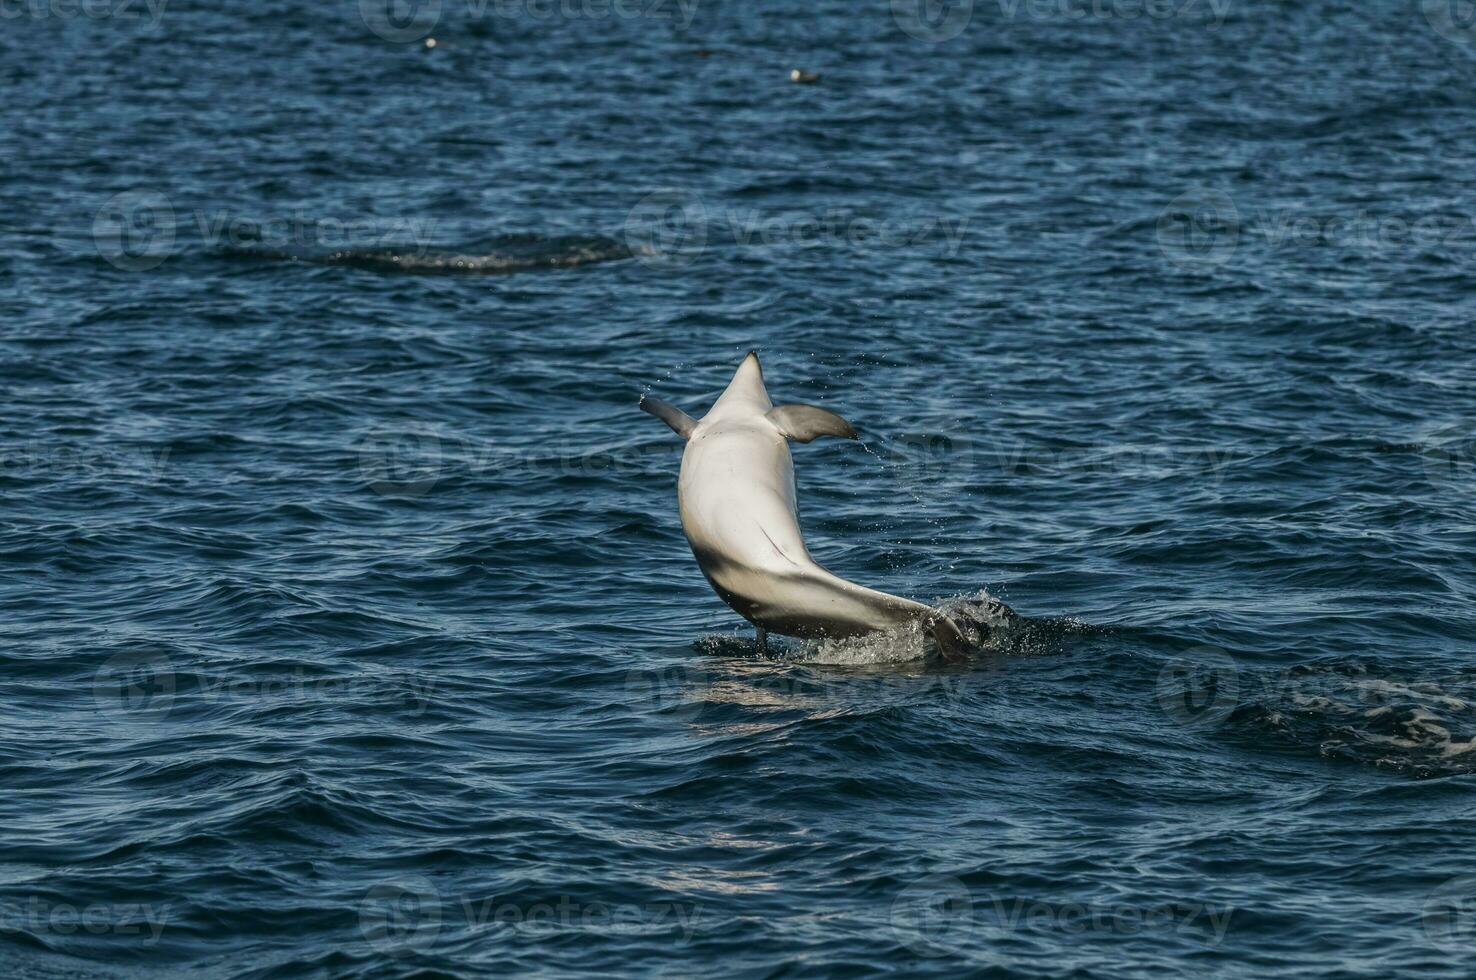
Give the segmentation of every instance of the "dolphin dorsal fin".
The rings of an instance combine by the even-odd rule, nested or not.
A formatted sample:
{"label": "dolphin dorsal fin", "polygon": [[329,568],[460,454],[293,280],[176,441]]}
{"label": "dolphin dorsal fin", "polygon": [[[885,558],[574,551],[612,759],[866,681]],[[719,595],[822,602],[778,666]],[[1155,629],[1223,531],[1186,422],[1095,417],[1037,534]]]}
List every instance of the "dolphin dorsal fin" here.
{"label": "dolphin dorsal fin", "polygon": [[776,406],[767,412],[766,416],[786,438],[803,443],[807,443],[821,436],[833,436],[850,439],[857,439],[858,435],[852,426],[837,414],[816,406],[800,404]]}
{"label": "dolphin dorsal fin", "polygon": [[662,420],[674,431],[685,439],[689,439],[697,424],[696,420],[674,406],[658,398],[648,395],[643,395],[639,404],[640,408]]}

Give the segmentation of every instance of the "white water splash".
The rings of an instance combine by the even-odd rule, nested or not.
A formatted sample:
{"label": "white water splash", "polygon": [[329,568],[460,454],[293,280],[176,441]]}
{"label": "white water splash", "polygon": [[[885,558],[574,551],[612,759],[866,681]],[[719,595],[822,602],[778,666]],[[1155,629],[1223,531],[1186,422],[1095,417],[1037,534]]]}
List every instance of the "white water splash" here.
{"label": "white water splash", "polygon": [[[930,654],[929,638],[917,623],[906,628],[849,639],[805,641],[799,645],[790,658],[803,663],[859,665],[899,663],[923,659]],[[1015,623],[1015,616],[983,588],[975,592],[946,597],[932,604],[964,625],[970,623],[985,627],[982,649],[994,646],[996,637]]]}
{"label": "white water splash", "polygon": [[791,658],[801,663],[848,665],[865,665],[914,661],[924,659],[928,653],[927,638],[917,625],[899,630],[846,639],[805,641],[795,651]]}

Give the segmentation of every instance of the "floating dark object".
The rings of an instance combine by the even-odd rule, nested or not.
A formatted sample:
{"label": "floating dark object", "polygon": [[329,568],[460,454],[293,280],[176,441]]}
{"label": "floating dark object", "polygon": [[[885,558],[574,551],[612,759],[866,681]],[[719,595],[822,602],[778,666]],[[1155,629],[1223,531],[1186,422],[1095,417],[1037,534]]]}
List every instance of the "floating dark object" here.
{"label": "floating dark object", "polygon": [[819,74],[806,72],[796,68],[791,71],[790,77],[791,81],[798,83],[813,83],[819,81]]}

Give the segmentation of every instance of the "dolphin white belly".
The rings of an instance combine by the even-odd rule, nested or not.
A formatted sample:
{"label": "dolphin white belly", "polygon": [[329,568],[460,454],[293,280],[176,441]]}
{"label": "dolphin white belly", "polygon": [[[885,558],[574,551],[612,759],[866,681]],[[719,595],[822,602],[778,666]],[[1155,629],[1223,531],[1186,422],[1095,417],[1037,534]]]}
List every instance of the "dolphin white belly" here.
{"label": "dolphin white belly", "polygon": [[700,422],[664,402],[646,397],[640,407],[663,419],[687,440],[677,487],[681,525],[701,569],[720,598],[761,630],[803,637],[844,638],[919,624],[929,631],[945,655],[960,656],[967,643],[950,617],[921,603],[850,583],[819,566],[807,551],[798,522],[793,464],[788,441],[808,442],[822,435],[857,437],[849,424],[829,411],[804,404],[774,407],[767,393],[757,355],[750,352],[715,405]]}
{"label": "dolphin white belly", "polygon": [[767,419],[754,422],[742,420],[700,424],[685,449],[678,488],[679,510],[684,531],[702,571],[722,599],[757,627],[788,635],[846,637],[893,629],[927,618],[933,612],[923,604],[859,586],[839,578],[817,564],[806,549],[798,523],[792,458],[785,438]]}

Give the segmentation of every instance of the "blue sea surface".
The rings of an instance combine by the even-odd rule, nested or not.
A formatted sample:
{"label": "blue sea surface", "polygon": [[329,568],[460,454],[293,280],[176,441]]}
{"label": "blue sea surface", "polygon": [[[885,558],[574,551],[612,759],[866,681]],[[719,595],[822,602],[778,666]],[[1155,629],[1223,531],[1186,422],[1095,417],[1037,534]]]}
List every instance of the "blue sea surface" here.
{"label": "blue sea surface", "polygon": [[[0,976],[21,978],[778,977],[1471,977],[1476,957],[1476,31],[1458,0],[815,0],[370,0],[317,5],[271,0],[13,0],[0,9],[0,818]],[[681,440],[635,405],[647,390],[699,416],[754,347],[776,402],[818,403],[848,418],[863,438],[794,446],[802,525],[815,558],[845,578],[933,603],[998,597],[1026,619],[962,664],[939,664],[906,638],[819,644],[776,638],[767,657],[700,575],[675,513]]]}

